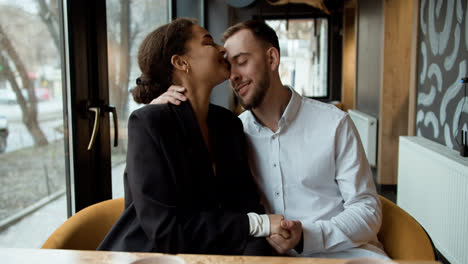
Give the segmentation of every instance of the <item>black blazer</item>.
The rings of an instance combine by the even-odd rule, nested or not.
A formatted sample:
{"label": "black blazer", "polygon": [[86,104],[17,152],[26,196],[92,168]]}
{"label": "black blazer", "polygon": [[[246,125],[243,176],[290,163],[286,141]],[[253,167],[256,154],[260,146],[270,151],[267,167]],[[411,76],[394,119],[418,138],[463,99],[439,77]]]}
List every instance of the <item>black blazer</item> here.
{"label": "black blazer", "polygon": [[128,127],[128,143],[126,171],[124,175],[125,201],[125,210],[97,250],[107,250],[145,252],[222,254],[244,254],[252,238],[248,236],[249,230],[248,212],[264,213],[264,208],[260,205],[256,187],[248,165],[246,144],[241,121],[231,112],[218,106],[210,105],[208,119],[212,147],[215,155],[216,176],[213,171],[211,159],[204,142],[190,103],[186,102],[178,106],[172,105],[148,105],[133,112],[130,117]]}

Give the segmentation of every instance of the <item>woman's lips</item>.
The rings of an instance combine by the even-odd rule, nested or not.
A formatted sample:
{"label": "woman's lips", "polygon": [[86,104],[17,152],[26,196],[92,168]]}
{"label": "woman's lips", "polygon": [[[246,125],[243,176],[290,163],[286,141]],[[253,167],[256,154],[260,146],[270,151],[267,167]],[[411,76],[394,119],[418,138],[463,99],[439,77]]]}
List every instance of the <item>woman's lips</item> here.
{"label": "woman's lips", "polygon": [[228,61],[223,58],[222,57],[219,61],[220,64],[225,67],[229,70],[230,70],[230,63],[229,65]]}

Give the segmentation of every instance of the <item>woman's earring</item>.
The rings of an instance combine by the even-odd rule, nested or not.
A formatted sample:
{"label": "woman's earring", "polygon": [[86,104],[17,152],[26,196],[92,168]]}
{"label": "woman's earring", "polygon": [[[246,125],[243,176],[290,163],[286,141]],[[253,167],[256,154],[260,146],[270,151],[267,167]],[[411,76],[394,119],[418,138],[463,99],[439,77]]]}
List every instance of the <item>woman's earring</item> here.
{"label": "woman's earring", "polygon": [[189,66],[187,66],[186,71],[185,69],[186,74],[189,74]]}

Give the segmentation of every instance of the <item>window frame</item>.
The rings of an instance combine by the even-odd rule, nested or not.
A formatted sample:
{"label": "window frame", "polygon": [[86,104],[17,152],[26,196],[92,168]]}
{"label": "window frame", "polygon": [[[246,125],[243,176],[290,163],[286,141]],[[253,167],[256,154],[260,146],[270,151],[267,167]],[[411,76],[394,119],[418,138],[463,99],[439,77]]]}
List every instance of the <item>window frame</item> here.
{"label": "window frame", "polygon": [[284,20],[307,19],[326,19],[328,24],[327,35],[327,81],[326,80],[327,86],[326,88],[327,94],[326,96],[303,96],[305,97],[313,99],[320,101],[326,101],[324,102],[332,101],[332,92],[330,79],[331,75],[330,70],[331,72],[331,47],[332,49],[331,40],[332,35],[331,26],[331,17],[325,14],[321,14],[309,15],[303,14],[291,15],[285,14],[283,15],[270,15],[254,16],[254,19],[259,19],[265,22],[267,20]]}

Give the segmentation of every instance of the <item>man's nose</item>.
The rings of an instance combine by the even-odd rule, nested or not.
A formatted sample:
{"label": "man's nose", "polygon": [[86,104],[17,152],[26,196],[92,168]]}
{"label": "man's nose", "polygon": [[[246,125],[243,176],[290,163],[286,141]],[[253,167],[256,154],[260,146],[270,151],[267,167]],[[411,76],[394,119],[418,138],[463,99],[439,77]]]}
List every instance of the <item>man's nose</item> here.
{"label": "man's nose", "polygon": [[237,72],[234,67],[231,67],[231,69],[230,78],[231,82],[237,82],[241,80],[241,78],[239,74]]}

